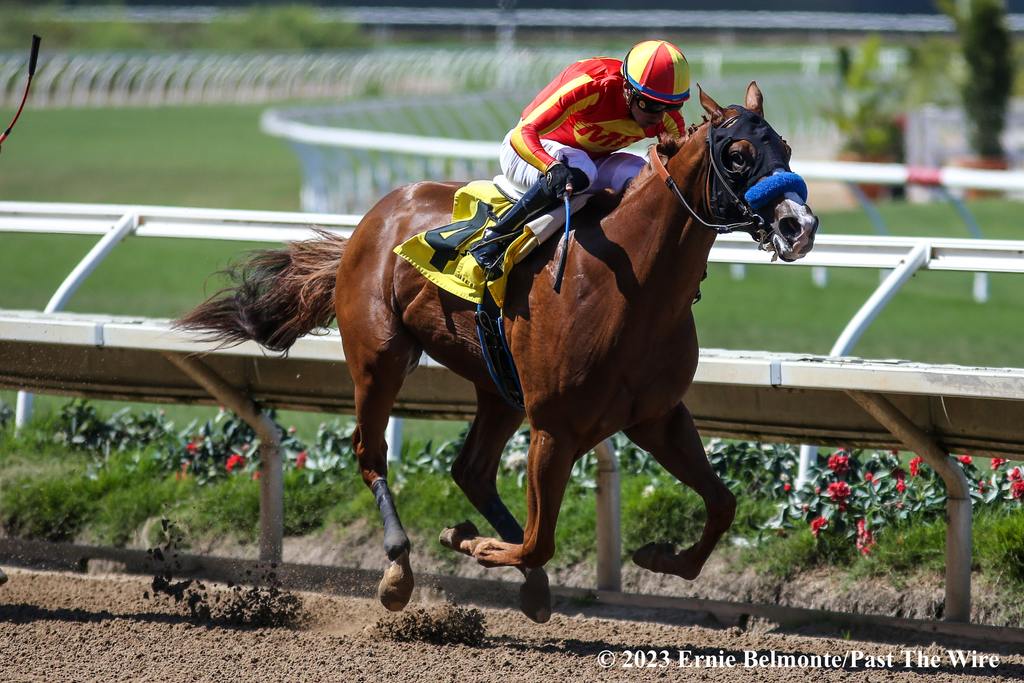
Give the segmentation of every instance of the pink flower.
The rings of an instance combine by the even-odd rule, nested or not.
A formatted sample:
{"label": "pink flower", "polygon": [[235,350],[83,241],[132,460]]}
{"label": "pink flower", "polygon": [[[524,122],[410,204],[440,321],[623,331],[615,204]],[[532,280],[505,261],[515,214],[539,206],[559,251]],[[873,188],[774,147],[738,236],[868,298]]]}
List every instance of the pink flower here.
{"label": "pink flower", "polygon": [[1024,498],[1024,481],[1018,479],[1011,484],[1011,490],[1012,498],[1016,500]]}
{"label": "pink flower", "polygon": [[236,467],[244,467],[246,464],[246,458],[238,454],[232,454],[227,460],[225,466],[227,471],[230,472]]}
{"label": "pink flower", "polygon": [[1022,475],[1020,467],[1016,467],[1008,472],[1008,477],[1010,481],[1022,481]]}
{"label": "pink flower", "polygon": [[296,428],[293,426],[289,426],[287,431],[289,435],[290,434],[294,434],[296,432]]}
{"label": "pink flower", "polygon": [[828,525],[828,520],[823,517],[818,517],[818,518],[810,522],[810,526],[811,532],[814,537],[817,537],[820,531]]}
{"label": "pink flower", "polygon": [[1000,468],[1008,462],[1008,459],[996,457],[997,458],[991,458],[991,469],[996,470]]}
{"label": "pink flower", "polygon": [[901,494],[905,492],[906,488],[905,480],[902,478],[898,478],[896,484],[896,490]]}
{"label": "pink flower", "polygon": [[295,464],[296,469],[303,469],[305,466],[308,458],[307,451],[302,451],[297,454]]}
{"label": "pink flower", "polygon": [[973,461],[971,456],[967,455],[961,455],[963,456],[958,456],[958,460],[965,465],[971,465]]}
{"label": "pink flower", "polygon": [[862,519],[857,521],[857,534],[856,547],[865,556],[871,553],[871,549],[875,544],[872,532],[867,527],[865,519]]}
{"label": "pink flower", "polygon": [[842,475],[849,471],[849,456],[843,453],[843,451],[837,451],[828,458],[827,465],[836,475]]}
{"label": "pink flower", "polygon": [[870,472],[866,472],[864,476],[865,481],[868,482],[872,482],[874,479],[874,474]]}
{"label": "pink flower", "polygon": [[909,463],[910,471],[911,476],[917,477],[919,473],[919,468],[922,462],[923,462],[923,458],[919,456],[915,456]]}
{"label": "pink flower", "polygon": [[984,493],[985,489],[985,481],[983,480],[979,480],[977,486],[979,493]]}
{"label": "pink flower", "polygon": [[252,480],[259,480],[261,476],[261,471],[257,470],[252,473]]}

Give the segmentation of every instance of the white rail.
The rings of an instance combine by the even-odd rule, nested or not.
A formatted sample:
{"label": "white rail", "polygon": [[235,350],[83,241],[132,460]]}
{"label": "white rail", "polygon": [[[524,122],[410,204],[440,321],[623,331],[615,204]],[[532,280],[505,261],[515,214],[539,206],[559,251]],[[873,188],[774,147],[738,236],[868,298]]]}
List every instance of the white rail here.
{"label": "white rail", "polygon": [[[603,48],[578,46],[570,48],[518,49],[513,47],[456,49],[420,48],[335,51],[308,53],[259,52],[224,54],[201,52],[123,52],[81,53],[44,51],[40,54],[31,100],[33,108],[56,107],[149,106],[190,104],[278,102],[297,99],[332,99],[373,96],[399,96],[407,99],[418,95],[469,92],[494,89],[539,88],[569,62],[607,51]],[[834,51],[822,48],[781,49],[763,48],[739,50],[697,47],[687,50],[687,56],[704,81],[715,80],[733,63],[767,64],[812,78],[835,63]],[[16,106],[23,90],[27,55],[19,53],[0,53],[0,106]],[[886,52],[887,63],[898,65],[902,59],[900,51]]]}
{"label": "white rail", "polygon": [[[932,371],[925,365],[902,368],[855,363],[846,369],[841,359],[832,369],[816,358],[809,367],[801,359],[775,354],[768,358],[704,358],[697,383],[719,374],[719,381],[742,386],[841,388],[904,443],[918,450],[942,473],[950,492],[951,521],[947,542],[947,618],[969,620],[970,598],[970,500],[965,498],[946,455],[925,432],[916,427],[882,393],[913,394],[938,392],[938,396],[1021,399],[1019,371],[963,368]],[[111,346],[105,323],[65,321],[51,330],[46,315],[53,315],[110,251],[128,235],[262,241],[287,241],[312,236],[311,223],[347,235],[360,217],[144,206],[0,202],[0,232],[95,234],[103,236],[56,293],[34,332],[28,318],[16,315],[0,321],[0,343],[11,339],[52,345],[70,337],[90,346]],[[894,272],[860,310],[832,351],[846,352],[897,289],[917,269],[1024,272],[1024,241],[938,240],[821,236],[812,254],[793,265],[895,268]],[[141,348],[157,351],[223,402],[238,406],[246,418],[273,443],[275,435],[246,395],[239,394],[216,371],[179,354],[191,347],[160,325],[150,324],[146,330],[136,327],[124,340],[155,333],[171,342],[149,339]],[[601,461],[599,515],[603,524],[599,540],[599,581],[603,589],[618,588],[618,511],[611,511],[617,495],[617,470],[605,444],[597,450]],[[281,510],[280,459],[271,445],[262,488],[261,555],[271,560],[280,556]],[[711,261],[767,263],[769,258],[744,236],[729,235],[719,239],[711,253]],[[307,338],[299,344],[291,357],[300,362],[319,341]],[[841,370],[839,382],[818,377],[821,369],[827,374]],[[227,354],[258,351],[251,343]],[[24,421],[27,411],[19,410],[19,420]]]}

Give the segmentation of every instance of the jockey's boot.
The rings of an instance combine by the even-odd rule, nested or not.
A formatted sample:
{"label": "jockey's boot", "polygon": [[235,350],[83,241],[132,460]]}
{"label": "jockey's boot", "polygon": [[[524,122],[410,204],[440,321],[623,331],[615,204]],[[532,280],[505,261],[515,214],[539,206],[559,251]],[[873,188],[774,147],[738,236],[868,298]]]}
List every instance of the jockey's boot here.
{"label": "jockey's boot", "polygon": [[500,275],[500,270],[495,269],[496,262],[503,254],[509,243],[509,239],[501,239],[515,233],[529,220],[548,211],[557,204],[557,197],[549,190],[545,178],[541,177],[534,185],[530,187],[516,203],[501,217],[497,223],[486,230],[480,242],[469,250],[490,280]]}

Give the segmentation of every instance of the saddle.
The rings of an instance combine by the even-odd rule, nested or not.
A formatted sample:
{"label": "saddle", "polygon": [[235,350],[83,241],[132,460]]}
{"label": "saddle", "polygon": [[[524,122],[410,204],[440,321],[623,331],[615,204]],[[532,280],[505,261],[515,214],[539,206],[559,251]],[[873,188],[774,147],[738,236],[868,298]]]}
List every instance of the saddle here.
{"label": "saddle", "polygon": [[525,225],[520,233],[509,236],[504,255],[500,262],[502,274],[496,280],[486,281],[485,274],[469,251],[482,237],[487,227],[493,225],[517,200],[516,192],[501,175],[493,180],[479,180],[471,182],[456,191],[453,204],[452,223],[420,233],[395,248],[395,252],[407,261],[429,280],[442,289],[469,302],[479,305],[488,297],[494,301],[499,309],[503,307],[509,274],[512,268],[538,245],[538,238]]}
{"label": "saddle", "polygon": [[516,192],[501,175],[492,181],[476,180],[457,190],[454,197],[452,223],[420,233],[393,250],[438,287],[477,306],[476,319],[478,337],[488,371],[502,398],[514,408],[523,409],[523,397],[517,370],[508,345],[502,314],[509,274],[512,268],[539,244],[537,237],[525,224],[518,234],[509,235],[503,256],[500,260],[501,276],[488,282],[484,272],[469,251],[483,236],[486,229],[498,221],[517,199]]}

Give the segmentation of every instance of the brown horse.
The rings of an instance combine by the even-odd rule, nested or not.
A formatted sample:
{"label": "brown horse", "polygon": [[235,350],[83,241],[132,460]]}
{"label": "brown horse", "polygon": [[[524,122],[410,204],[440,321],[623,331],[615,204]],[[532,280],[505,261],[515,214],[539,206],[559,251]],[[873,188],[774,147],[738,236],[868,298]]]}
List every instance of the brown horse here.
{"label": "brown horse", "polygon": [[[235,272],[236,284],[210,298],[178,323],[227,344],[253,339],[274,350],[286,350],[297,337],[337,319],[355,390],[356,427],[352,441],[363,479],[374,493],[383,519],[385,549],[390,560],[378,596],[388,609],[403,609],[413,590],[408,541],[387,486],[385,428],[397,394],[423,352],[475,384],[479,407],[464,445],[451,470],[455,481],[502,538],[481,537],[468,522],[442,532],[442,543],[489,566],[516,566],[527,576],[521,595],[523,612],[538,622],[550,617],[550,597],[543,567],[555,553],[555,525],[573,463],[605,438],[621,431],[703,498],[708,514],[701,538],[679,553],[669,544],[649,544],[634,552],[633,561],[648,570],[694,579],[734,517],[735,498],[710,468],[700,437],[682,400],[693,378],[699,355],[692,306],[716,233],[740,227],[787,261],[801,257],[811,248],[818,221],[799,196],[781,193],[755,212],[743,198],[746,191],[773,173],[788,171],[789,147],[762,119],[762,92],[751,82],[743,106],[724,110],[702,91],[701,103],[708,115],[681,140],[663,141],[657,150],[668,159],[669,188],[654,171],[643,171],[610,214],[611,197],[597,197],[574,218],[575,236],[560,294],[552,290],[556,240],[548,241],[523,260],[512,273],[504,312],[510,347],[520,374],[525,412],[505,404],[488,374],[475,331],[474,306],[431,285],[392,250],[407,238],[450,221],[455,183],[421,182],[396,189],[370,209],[348,240],[327,235],[256,255]],[[496,476],[503,447],[526,417],[531,429],[527,471],[527,517],[524,531],[497,495]]]}

